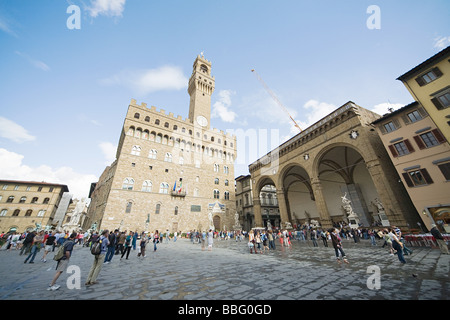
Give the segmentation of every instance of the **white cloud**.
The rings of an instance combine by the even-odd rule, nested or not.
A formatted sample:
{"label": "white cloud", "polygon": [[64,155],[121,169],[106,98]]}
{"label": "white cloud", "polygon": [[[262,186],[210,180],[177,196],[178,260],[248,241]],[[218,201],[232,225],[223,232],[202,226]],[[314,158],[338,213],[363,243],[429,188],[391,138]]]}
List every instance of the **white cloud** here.
{"label": "white cloud", "polygon": [[25,156],[7,150],[0,147],[0,171],[2,174],[1,179],[12,180],[35,181],[40,182],[44,181],[50,183],[62,184],[67,185],[71,194],[77,198],[87,197],[89,192],[91,183],[98,181],[98,177],[93,175],[78,173],[69,167],[52,168],[46,165],[41,165],[35,168],[22,164]]}
{"label": "white cloud", "polygon": [[383,116],[385,114],[389,113],[389,109],[391,108],[394,110],[396,110],[404,106],[404,104],[394,103],[395,104],[389,103],[382,103],[376,105],[371,108],[367,108],[370,110],[378,114]]}
{"label": "white cloud", "polygon": [[450,45],[450,36],[447,37],[441,36],[434,38],[434,48],[439,48],[437,49],[441,50],[445,48]]}
{"label": "white cloud", "polygon": [[[240,110],[242,110],[242,114],[247,114],[251,118],[256,118],[264,122],[269,123],[273,123],[285,126],[291,123],[289,116],[290,115],[295,118],[297,115],[297,111],[289,107],[283,105],[286,109],[288,111],[289,115],[285,112],[271,96],[266,92],[262,90],[256,94],[250,96],[244,97],[243,103],[240,107]],[[284,99],[279,99],[280,103]]]}
{"label": "white cloud", "polygon": [[[313,99],[309,99],[303,106],[301,112],[301,119],[297,119],[295,120],[302,130],[304,130],[318,121],[329,114],[337,108],[335,105],[324,102],[320,102]],[[299,129],[295,127],[291,121],[291,133],[295,134],[299,133]]]}
{"label": "white cloud", "polygon": [[103,15],[112,17],[116,16],[117,17],[121,17],[124,10],[124,5],[125,7],[126,0],[91,0],[91,6],[87,7],[87,9],[90,15],[95,18],[99,15]]}
{"label": "white cloud", "polygon": [[188,80],[184,75],[181,68],[173,66],[163,66],[155,69],[139,70],[134,71],[128,70],[123,71],[109,78],[100,80],[100,83],[104,85],[117,85],[124,86],[134,91],[138,94],[143,95],[158,91],[167,90],[179,90],[187,87]]}
{"label": "white cloud", "polygon": [[1,30],[15,37],[19,37],[17,35],[12,28],[11,24],[13,24],[4,17],[0,17],[0,30]]}
{"label": "white cloud", "polygon": [[37,138],[28,133],[28,131],[20,125],[4,117],[0,117],[0,137],[4,138],[20,143],[29,141],[33,141]]}
{"label": "white cloud", "polygon": [[104,164],[108,166],[112,164],[111,163],[115,161],[116,157],[117,146],[109,142],[101,142],[99,145],[100,148],[105,158],[105,160]]}
{"label": "white cloud", "polygon": [[235,112],[229,109],[231,105],[231,95],[236,93],[229,90],[221,90],[218,94],[218,101],[214,103],[212,112],[211,116],[214,118],[220,118],[222,121],[231,123],[235,121],[236,116]]}
{"label": "white cloud", "polygon": [[41,61],[35,59],[24,53],[17,51],[15,51],[16,54],[26,59],[29,63],[35,67],[44,71],[49,71],[50,69],[50,67],[48,65]]}

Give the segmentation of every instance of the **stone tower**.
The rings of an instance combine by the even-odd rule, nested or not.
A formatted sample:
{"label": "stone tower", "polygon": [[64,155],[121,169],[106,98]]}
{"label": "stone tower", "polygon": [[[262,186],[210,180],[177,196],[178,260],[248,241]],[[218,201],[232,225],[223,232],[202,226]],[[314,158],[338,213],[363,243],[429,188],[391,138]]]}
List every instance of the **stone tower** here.
{"label": "stone tower", "polygon": [[188,83],[188,92],[190,96],[189,117],[190,122],[197,126],[198,125],[205,129],[209,129],[211,112],[211,96],[214,91],[215,85],[215,80],[213,76],[211,76],[211,62],[205,59],[203,55],[198,55],[193,65],[193,71]]}

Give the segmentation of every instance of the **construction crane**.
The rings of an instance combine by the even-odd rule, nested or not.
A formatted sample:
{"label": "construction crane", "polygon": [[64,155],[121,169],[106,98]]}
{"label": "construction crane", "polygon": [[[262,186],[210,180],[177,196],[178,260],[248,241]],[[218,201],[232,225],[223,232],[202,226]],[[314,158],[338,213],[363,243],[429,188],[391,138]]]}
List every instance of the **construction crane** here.
{"label": "construction crane", "polygon": [[251,72],[252,72],[256,75],[257,79],[261,82],[265,89],[271,96],[275,101],[289,117],[292,121],[294,124],[294,126],[298,128],[301,133],[302,131],[302,129],[300,127],[289,113],[288,111],[272,91],[266,84],[255,70],[256,69],[252,69]]}

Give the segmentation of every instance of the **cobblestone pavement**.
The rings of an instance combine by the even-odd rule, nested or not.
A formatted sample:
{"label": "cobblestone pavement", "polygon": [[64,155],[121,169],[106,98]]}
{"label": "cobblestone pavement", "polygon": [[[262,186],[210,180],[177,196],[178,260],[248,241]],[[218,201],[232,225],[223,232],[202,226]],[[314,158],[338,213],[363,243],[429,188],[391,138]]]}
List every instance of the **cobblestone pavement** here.
{"label": "cobblestone pavement", "polygon": [[[367,300],[372,299],[389,300],[393,297],[397,300],[449,300],[449,287],[450,255],[442,255],[438,249],[416,247],[412,255],[406,256],[407,264],[401,264],[396,256],[390,256],[385,248],[374,246],[364,240],[357,244],[347,240],[342,241],[350,264],[337,265],[332,247],[324,247],[321,241],[318,247],[313,247],[311,241],[294,241],[291,248],[281,248],[278,241],[276,250],[260,254],[249,254],[246,241],[238,242],[234,240],[215,240],[212,251],[202,251],[200,244],[192,244],[188,239],[178,239],[176,243],[159,244],[157,252],[153,252],[153,244],[148,244],[146,258],[137,258],[137,251],[131,251],[129,261],[116,255],[110,264],[103,265],[96,285],[86,287],[84,284],[94,258],[87,247],[76,246],[70,261],[75,271],[63,273],[56,283],[62,285],[58,291],[46,291],[55,273],[56,262],[52,260],[53,252],[48,255],[46,263],[40,261],[44,251],[38,252],[34,264],[24,264],[25,256],[19,256],[18,251],[0,251],[0,300],[74,300],[91,299],[114,300],[312,300]],[[373,279],[377,274],[372,266],[379,269],[379,288],[369,289],[378,283]]]}

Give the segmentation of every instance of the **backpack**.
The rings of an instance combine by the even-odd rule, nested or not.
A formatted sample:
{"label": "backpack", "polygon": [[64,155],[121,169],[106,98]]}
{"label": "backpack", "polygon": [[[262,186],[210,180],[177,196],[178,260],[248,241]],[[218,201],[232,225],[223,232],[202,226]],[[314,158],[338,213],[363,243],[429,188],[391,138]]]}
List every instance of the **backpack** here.
{"label": "backpack", "polygon": [[66,248],[66,244],[69,243],[68,241],[63,244],[62,244],[58,247],[58,251],[56,253],[53,258],[53,260],[58,261],[62,259],[64,255],[64,252]]}
{"label": "backpack", "polygon": [[99,239],[93,243],[90,250],[93,255],[99,255],[101,252],[102,247],[102,243],[103,241]]}

